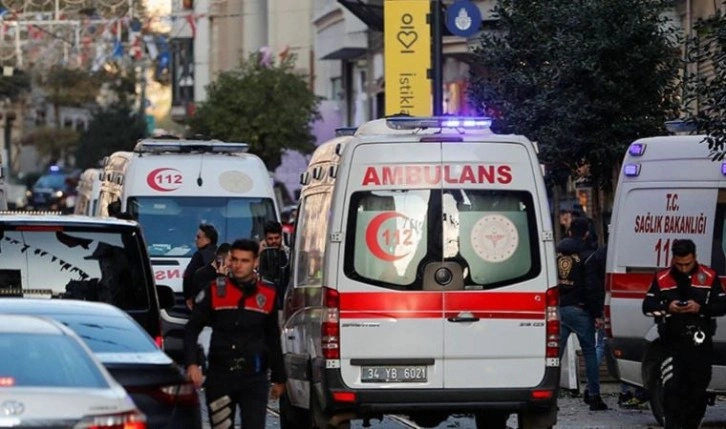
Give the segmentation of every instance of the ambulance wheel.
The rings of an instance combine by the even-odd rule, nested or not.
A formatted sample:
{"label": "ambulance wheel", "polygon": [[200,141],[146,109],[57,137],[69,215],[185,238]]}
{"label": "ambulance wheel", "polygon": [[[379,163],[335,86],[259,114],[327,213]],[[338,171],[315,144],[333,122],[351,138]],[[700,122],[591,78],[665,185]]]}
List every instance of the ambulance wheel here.
{"label": "ambulance wheel", "polygon": [[289,400],[287,394],[283,394],[279,400],[280,424],[281,429],[309,429],[312,427],[310,411],[292,405]]}
{"label": "ambulance wheel", "polygon": [[642,374],[648,394],[651,410],[653,415],[659,424],[663,426],[664,417],[663,398],[663,387],[660,374],[660,367],[665,358],[665,354],[655,351],[648,353],[642,364]]}
{"label": "ambulance wheel", "polygon": [[476,429],[507,429],[507,421],[509,418],[510,413],[506,412],[501,412],[493,411],[491,412],[479,412],[475,414]]}
{"label": "ambulance wheel", "polygon": [[661,426],[663,426],[664,418],[663,395],[663,385],[660,377],[657,371],[652,373],[652,374],[647,387],[651,410],[654,417]]}
{"label": "ambulance wheel", "polygon": [[557,406],[553,406],[548,410],[544,412],[527,412],[518,414],[518,429],[552,429],[557,421],[557,413],[558,409]]}

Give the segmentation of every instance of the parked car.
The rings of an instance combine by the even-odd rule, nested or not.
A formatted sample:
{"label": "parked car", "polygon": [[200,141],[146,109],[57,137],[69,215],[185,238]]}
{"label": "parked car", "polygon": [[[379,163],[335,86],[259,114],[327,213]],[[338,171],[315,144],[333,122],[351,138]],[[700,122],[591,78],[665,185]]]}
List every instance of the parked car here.
{"label": "parked car", "polygon": [[42,316],[51,318],[68,327],[78,334],[116,380],[126,389],[139,409],[146,415],[148,429],[201,429],[200,401],[194,385],[188,382],[182,368],[156,346],[152,338],[129,316],[121,310],[109,304],[85,302],[75,300],[15,299],[0,300],[0,313]]}
{"label": "parked car", "polygon": [[118,384],[84,343],[72,330],[53,320],[27,316],[0,314],[0,407],[0,427],[89,428],[125,428],[146,429],[145,416],[139,411],[122,386]]}
{"label": "parked car", "polygon": [[137,222],[110,218],[104,219],[72,215],[52,215],[29,212],[0,215],[0,298],[17,297],[71,298],[80,300],[104,302],[118,307],[126,312],[140,324],[159,346],[164,345],[160,324],[160,308],[167,308],[173,305],[173,293],[169,287],[155,284],[141,229]]}

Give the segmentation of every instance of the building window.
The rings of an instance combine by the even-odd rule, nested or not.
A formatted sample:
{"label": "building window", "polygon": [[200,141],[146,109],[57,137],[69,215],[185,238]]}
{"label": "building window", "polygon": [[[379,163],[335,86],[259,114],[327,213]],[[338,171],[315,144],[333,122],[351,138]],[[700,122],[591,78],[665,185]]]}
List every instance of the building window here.
{"label": "building window", "polygon": [[339,76],[331,79],[331,89],[330,100],[338,101],[343,99],[342,80]]}

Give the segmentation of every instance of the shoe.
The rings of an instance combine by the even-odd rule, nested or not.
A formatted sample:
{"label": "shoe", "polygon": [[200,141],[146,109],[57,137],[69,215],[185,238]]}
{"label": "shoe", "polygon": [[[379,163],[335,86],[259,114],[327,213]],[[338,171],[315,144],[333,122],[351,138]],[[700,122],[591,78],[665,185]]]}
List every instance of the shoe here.
{"label": "shoe", "polygon": [[588,405],[590,404],[590,400],[589,393],[588,389],[585,389],[583,395],[583,399],[584,403]]}
{"label": "shoe", "polygon": [[600,395],[596,395],[589,398],[590,404],[589,402],[589,407],[591,411],[598,411],[607,410],[608,408],[607,404],[603,401]]}
{"label": "shoe", "polygon": [[620,407],[624,409],[638,409],[645,408],[646,406],[647,400],[635,397],[633,397],[630,399],[620,404]]}
{"label": "shoe", "polygon": [[629,391],[625,392],[627,393],[619,393],[618,401],[618,405],[621,406],[634,398],[633,393]]}

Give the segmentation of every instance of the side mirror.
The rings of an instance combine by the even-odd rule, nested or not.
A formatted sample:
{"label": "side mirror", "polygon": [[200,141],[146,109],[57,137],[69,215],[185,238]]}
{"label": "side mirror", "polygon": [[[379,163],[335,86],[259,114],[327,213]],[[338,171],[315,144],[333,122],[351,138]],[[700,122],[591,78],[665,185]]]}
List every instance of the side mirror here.
{"label": "side mirror", "polygon": [[157,285],[156,290],[157,288],[157,293],[159,300],[159,305],[160,309],[169,309],[173,307],[175,303],[175,298],[173,290],[169,286],[163,285]]}

